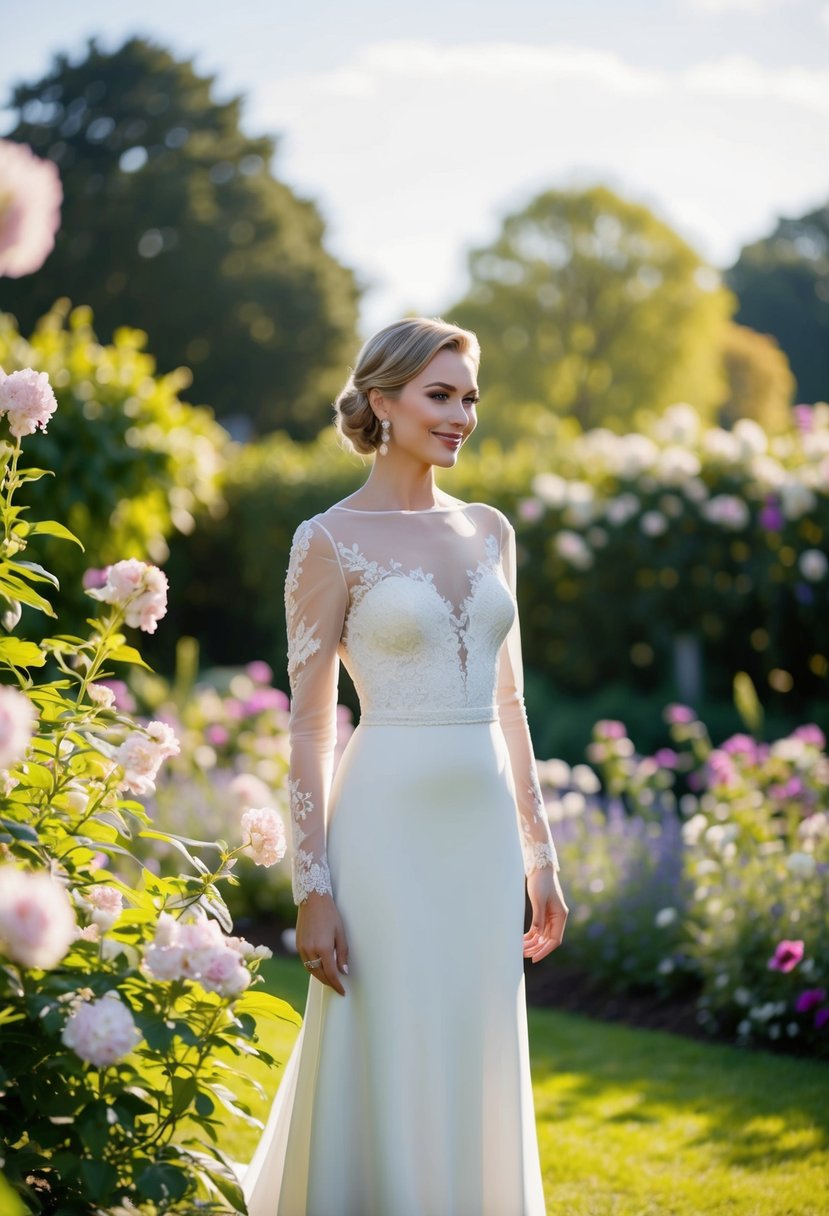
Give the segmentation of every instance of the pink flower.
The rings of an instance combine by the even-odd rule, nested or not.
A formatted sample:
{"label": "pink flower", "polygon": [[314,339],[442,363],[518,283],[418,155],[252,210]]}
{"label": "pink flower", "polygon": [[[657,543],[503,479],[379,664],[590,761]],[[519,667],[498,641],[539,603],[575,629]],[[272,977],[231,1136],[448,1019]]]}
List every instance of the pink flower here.
{"label": "pink flower", "polygon": [[165,913],[161,913],[153,943],[145,950],[144,959],[146,967],[155,978],[164,981],[186,979],[198,980],[206,990],[228,997],[235,997],[249,986],[252,976],[242,960],[246,956],[262,957],[242,938],[224,938],[218,923],[200,914],[193,920],[182,922]]}
{"label": "pink flower", "polygon": [[823,749],[826,744],[826,738],[823,732],[819,726],[813,723],[798,726],[792,733],[792,737],[797,738],[810,745]]}
{"label": "pink flower", "polygon": [[3,686],[0,690],[0,769],[5,770],[12,768],[24,758],[36,728],[37,718],[35,709],[28,697],[14,688]]}
{"label": "pink flower", "polygon": [[270,791],[263,781],[253,774],[242,773],[234,777],[230,784],[230,790],[235,798],[240,809],[244,810],[267,802],[270,797]]}
{"label": "pink flower", "polygon": [[768,962],[768,968],[784,972],[791,972],[803,958],[804,950],[804,940],[789,940],[783,939],[778,945],[773,956]]}
{"label": "pink flower", "polygon": [[257,864],[268,867],[282,860],[285,854],[287,846],[284,822],[279,812],[271,808],[251,808],[244,812],[241,819],[245,843],[253,859]]}
{"label": "pink flower", "polygon": [[204,988],[224,996],[236,996],[247,988],[251,981],[251,973],[243,964],[239,953],[231,948],[226,948],[214,952],[199,976],[199,980]]}
{"label": "pink flower", "polygon": [[594,732],[602,737],[620,739],[626,737],[626,727],[621,721],[615,720],[600,720],[595,723]]}
{"label": "pink flower", "polygon": [[253,660],[244,668],[248,676],[257,684],[268,685],[272,681],[273,675],[272,669],[266,661],[258,660]]}
{"label": "pink flower", "polygon": [[129,714],[134,713],[137,707],[135,700],[125,682],[117,679],[109,679],[98,681],[96,688],[107,688],[114,694],[114,708],[118,711]]}
{"label": "pink flower", "polygon": [[677,752],[673,749],[667,747],[658,749],[654,754],[653,759],[660,768],[666,768],[673,769],[676,765],[678,758]]}
{"label": "pink flower", "polygon": [[811,1011],[815,1006],[819,1005],[826,1000],[826,990],[821,988],[805,989],[796,1000],[795,1007],[796,1012],[801,1013],[806,1013]]}
{"label": "pink flower", "polygon": [[55,235],[60,225],[60,206],[63,196],[59,174],[54,162],[36,157],[28,145],[0,139],[0,276],[17,277],[32,273],[39,269],[54,246]]}
{"label": "pink flower", "polygon": [[104,932],[113,926],[120,916],[123,909],[123,897],[118,889],[108,884],[100,883],[87,888],[82,894],[83,901],[90,907],[90,920]]}
{"label": "pink flower", "polygon": [[110,991],[100,999],[81,1003],[64,1026],[61,1038],[64,1044],[72,1049],[81,1058],[100,1068],[114,1063],[129,1053],[142,1038],[129,1008],[123,1004],[118,992]]}
{"label": "pink flower", "polygon": [[518,506],[518,514],[521,519],[527,522],[536,522],[543,516],[545,508],[541,500],[534,498],[526,498],[519,501]]}
{"label": "pink flower", "polygon": [[115,693],[113,689],[102,683],[92,683],[87,686],[87,695],[92,703],[98,706],[108,709],[114,708],[116,701]]}
{"label": "pink flower", "polygon": [[115,752],[115,761],[126,770],[119,786],[139,795],[151,795],[155,790],[155,780],[163,760],[179,753],[180,747],[172,728],[160,721],[153,721],[143,730],[133,730]]}
{"label": "pink flower", "polygon": [[135,559],[126,559],[106,568],[106,581],[103,587],[87,587],[87,594],[99,601],[115,605],[124,611],[126,624],[154,634],[158,621],[166,614],[168,582],[166,575],[156,567]]}
{"label": "pink flower", "polygon": [[45,431],[48,421],[57,408],[57,402],[46,372],[37,372],[30,368],[0,376],[0,415],[7,415],[10,433],[18,438],[35,433],[38,427]]}
{"label": "pink flower", "polygon": [[223,746],[229,742],[230,734],[226,727],[217,723],[211,725],[206,728],[205,735],[209,743],[219,747]]}
{"label": "pink flower", "polygon": [[76,935],[77,923],[66,889],[46,872],[33,872],[6,865],[0,868],[0,944],[6,956],[28,968],[52,969],[60,962]]}
{"label": "pink flower", "polygon": [[752,762],[756,759],[756,742],[751,736],[741,733],[737,733],[732,736],[721,745],[721,750],[731,756],[742,756]]}
{"label": "pink flower", "polygon": [[687,706],[677,703],[666,706],[663,712],[666,721],[670,724],[687,724],[696,720],[696,714],[694,710]]}

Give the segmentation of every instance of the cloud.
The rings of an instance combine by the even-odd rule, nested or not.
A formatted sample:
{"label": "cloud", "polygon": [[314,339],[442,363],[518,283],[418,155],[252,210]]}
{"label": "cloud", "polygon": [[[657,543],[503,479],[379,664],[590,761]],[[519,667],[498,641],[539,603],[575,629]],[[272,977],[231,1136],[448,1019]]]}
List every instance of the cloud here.
{"label": "cloud", "polygon": [[737,12],[764,13],[792,2],[790,0],[689,0],[691,8],[703,11],[716,13],[727,12]]}
{"label": "cloud", "polygon": [[641,66],[616,53],[585,46],[489,42],[465,43],[414,41],[378,42],[355,50],[335,70],[278,77],[253,95],[248,120],[255,128],[281,131],[278,171],[299,190],[317,199],[326,220],[328,246],[370,284],[363,320],[379,324],[401,309],[439,310],[464,291],[465,251],[493,240],[503,215],[521,208],[542,190],[580,188],[600,182],[654,210],[715,264],[730,264],[742,243],[767,231],[779,216],[814,207],[829,194],[829,171],[815,151],[829,141],[829,69],[798,66],[769,67],[744,54],[714,56],[683,68]]}

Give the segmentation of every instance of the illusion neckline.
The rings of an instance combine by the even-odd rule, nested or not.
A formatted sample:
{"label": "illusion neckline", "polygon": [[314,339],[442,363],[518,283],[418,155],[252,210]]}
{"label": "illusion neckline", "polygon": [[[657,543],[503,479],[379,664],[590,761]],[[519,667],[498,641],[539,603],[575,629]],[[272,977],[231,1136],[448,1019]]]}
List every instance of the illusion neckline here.
{"label": "illusion neckline", "polygon": [[330,509],[337,509],[359,514],[404,514],[408,515],[434,513],[463,509],[471,504],[461,503],[417,509],[386,509],[372,510],[349,507],[336,502]]}

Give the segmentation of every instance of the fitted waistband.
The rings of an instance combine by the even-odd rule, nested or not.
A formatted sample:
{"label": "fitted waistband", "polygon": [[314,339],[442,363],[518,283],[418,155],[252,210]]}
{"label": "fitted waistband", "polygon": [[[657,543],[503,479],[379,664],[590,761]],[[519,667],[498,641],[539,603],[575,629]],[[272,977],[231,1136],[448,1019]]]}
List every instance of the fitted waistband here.
{"label": "fitted waistband", "polygon": [[480,707],[439,707],[418,709],[382,710],[368,710],[361,714],[359,725],[382,725],[430,726],[439,725],[484,723],[498,721],[497,705]]}

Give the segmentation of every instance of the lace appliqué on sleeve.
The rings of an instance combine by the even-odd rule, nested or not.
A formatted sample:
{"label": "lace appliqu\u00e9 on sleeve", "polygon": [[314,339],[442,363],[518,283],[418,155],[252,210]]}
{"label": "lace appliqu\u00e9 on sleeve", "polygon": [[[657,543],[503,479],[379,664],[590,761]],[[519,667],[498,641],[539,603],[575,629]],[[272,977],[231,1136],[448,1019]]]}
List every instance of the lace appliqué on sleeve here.
{"label": "lace appliqu\u00e9 on sleeve", "polygon": [[[527,876],[537,869],[552,867],[556,871],[561,870],[556,850],[550,834],[545,805],[538,783],[534,780],[527,786],[527,792],[531,800],[533,809],[532,820],[523,810],[520,815],[521,841],[525,872]],[[543,838],[539,840],[539,833],[543,833]]]}
{"label": "lace appliqu\u00e9 on sleeve", "polygon": [[294,901],[298,904],[304,901],[311,892],[333,894],[328,863],[324,858],[320,859],[301,847],[308,835],[301,826],[309,813],[314,811],[314,805],[310,794],[299,790],[299,779],[289,781],[293,844],[292,873],[292,884]]}
{"label": "lace appliqu\u00e9 on sleeve", "polygon": [[288,649],[287,668],[290,677],[295,678],[299,670],[320,647],[320,641],[316,633],[316,623],[309,626],[304,616],[300,619],[296,596],[303,564],[309,550],[313,529],[310,521],[306,521],[299,526],[294,536],[285,583],[285,599]]}

